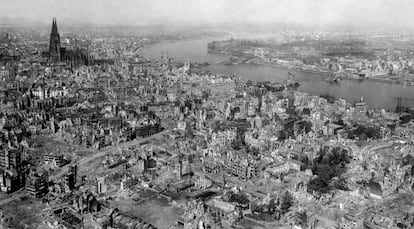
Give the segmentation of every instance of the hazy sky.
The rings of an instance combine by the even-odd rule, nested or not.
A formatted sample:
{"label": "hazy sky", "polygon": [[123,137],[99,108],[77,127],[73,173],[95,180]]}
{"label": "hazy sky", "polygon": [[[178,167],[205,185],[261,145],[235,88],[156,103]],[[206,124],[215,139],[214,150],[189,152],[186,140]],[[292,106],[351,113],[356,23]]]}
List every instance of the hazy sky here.
{"label": "hazy sky", "polygon": [[37,22],[50,23],[52,17],[58,17],[58,23],[124,24],[169,24],[176,23],[180,24],[193,23],[241,23],[248,22],[252,23],[261,22],[291,23],[321,25],[329,24],[354,25],[394,25],[414,27],[414,0],[0,0],[0,17],[28,19]]}

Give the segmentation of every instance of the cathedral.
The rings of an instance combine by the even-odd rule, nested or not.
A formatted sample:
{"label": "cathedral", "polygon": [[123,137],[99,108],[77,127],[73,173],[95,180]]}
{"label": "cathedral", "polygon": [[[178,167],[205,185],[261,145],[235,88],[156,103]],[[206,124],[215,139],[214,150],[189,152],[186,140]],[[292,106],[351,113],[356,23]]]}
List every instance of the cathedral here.
{"label": "cathedral", "polygon": [[61,60],[61,51],[60,40],[60,36],[58,32],[56,20],[57,19],[53,18],[52,26],[52,30],[50,35],[49,52],[49,59],[53,62],[60,62]]}
{"label": "cathedral", "polygon": [[57,25],[56,18],[53,18],[52,25],[52,29],[50,34],[49,51],[46,56],[47,56],[49,61],[53,63],[57,63],[61,62],[69,64],[72,66],[87,65],[91,65],[93,61],[87,50],[76,47],[73,49],[66,49],[65,47],[61,47],[60,38],[58,31]]}

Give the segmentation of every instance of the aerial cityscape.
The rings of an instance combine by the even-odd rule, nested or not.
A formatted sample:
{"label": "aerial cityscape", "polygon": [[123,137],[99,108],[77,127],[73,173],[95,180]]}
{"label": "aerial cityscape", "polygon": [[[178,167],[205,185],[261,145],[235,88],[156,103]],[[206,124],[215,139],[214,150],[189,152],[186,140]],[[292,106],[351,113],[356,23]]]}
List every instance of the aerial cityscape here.
{"label": "aerial cityscape", "polygon": [[414,2],[383,0],[259,0],[255,1],[239,0],[124,0],[63,0],[0,0],[0,229],[231,229],[351,229],[414,228],[414,15]]}

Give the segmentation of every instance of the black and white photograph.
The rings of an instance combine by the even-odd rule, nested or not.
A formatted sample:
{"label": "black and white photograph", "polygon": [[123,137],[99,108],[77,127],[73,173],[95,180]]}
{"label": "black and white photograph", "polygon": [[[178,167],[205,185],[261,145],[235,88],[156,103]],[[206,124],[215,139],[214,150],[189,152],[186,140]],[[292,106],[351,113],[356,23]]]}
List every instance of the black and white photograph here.
{"label": "black and white photograph", "polygon": [[414,0],[0,0],[0,229],[414,229]]}

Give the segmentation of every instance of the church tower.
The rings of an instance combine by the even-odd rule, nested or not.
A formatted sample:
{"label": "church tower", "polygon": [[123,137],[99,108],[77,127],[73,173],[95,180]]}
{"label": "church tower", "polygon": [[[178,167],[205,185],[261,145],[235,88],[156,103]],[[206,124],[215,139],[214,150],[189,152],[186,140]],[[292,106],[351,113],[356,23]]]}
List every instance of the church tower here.
{"label": "church tower", "polygon": [[56,18],[53,18],[51,34],[50,35],[49,55],[50,60],[54,62],[58,62],[61,61],[61,53],[60,36],[58,32],[56,20]]}

